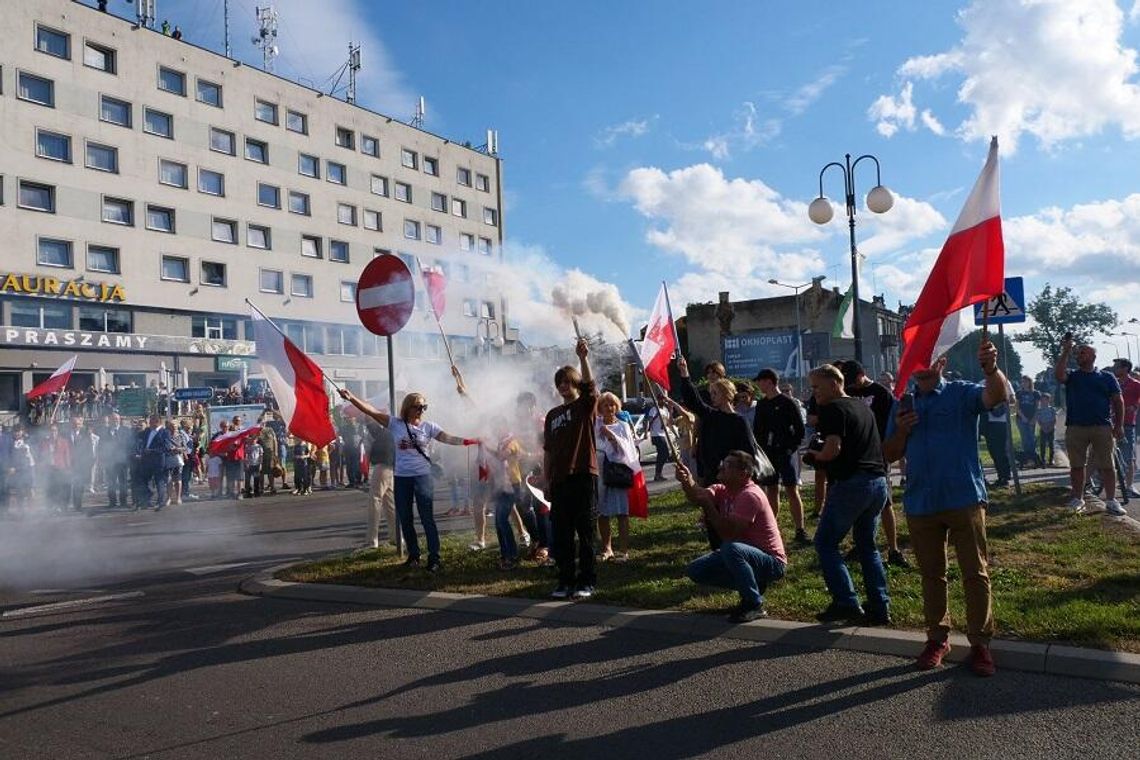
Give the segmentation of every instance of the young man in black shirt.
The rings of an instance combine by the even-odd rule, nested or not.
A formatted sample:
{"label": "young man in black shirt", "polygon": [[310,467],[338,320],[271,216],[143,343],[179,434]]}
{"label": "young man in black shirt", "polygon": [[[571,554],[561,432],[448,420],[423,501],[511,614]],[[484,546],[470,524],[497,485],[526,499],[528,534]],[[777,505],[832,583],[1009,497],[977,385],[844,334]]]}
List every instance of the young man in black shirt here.
{"label": "young man in black shirt", "polygon": [[793,460],[805,434],[804,420],[795,401],[779,392],[779,379],[775,370],[766,368],[760,371],[755,379],[762,397],[756,402],[753,426],[755,440],[775,468],[775,474],[762,483],[768,500],[774,513],[778,514],[780,485],[784,487],[795,526],[794,545],[801,547],[811,546],[811,542],[806,533],[802,502],[799,491],[798,477]]}
{"label": "young man in black shirt", "polygon": [[[805,461],[825,470],[829,484],[826,504],[815,535],[815,544],[825,582],[832,598],[831,604],[816,617],[822,622],[857,622],[869,625],[890,625],[886,574],[874,541],[880,514],[886,504],[888,491],[881,442],[874,415],[862,401],[848,397],[844,392],[844,377],[838,368],[826,364],[811,371],[810,382],[818,407],[817,431],[824,440],[822,451],[805,454]],[[839,548],[840,542],[850,530],[861,565],[867,599],[866,614],[860,604]]]}

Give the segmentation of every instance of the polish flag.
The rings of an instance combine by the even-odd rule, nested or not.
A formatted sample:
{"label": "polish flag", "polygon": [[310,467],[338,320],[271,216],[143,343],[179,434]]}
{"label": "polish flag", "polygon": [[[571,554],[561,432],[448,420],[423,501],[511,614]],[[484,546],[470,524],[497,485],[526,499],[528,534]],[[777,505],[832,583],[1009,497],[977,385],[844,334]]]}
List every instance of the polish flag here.
{"label": "polish flag", "polygon": [[53,372],[50,377],[37,385],[25,395],[28,401],[63,390],[67,385],[77,360],[77,354],[73,356]]}
{"label": "polish flag", "polygon": [[446,281],[443,273],[438,267],[429,267],[422,270],[422,275],[424,286],[428,294],[432,310],[437,319],[441,319],[444,313],[446,301],[445,292]]}
{"label": "polish flag", "polygon": [[262,430],[262,426],[253,426],[239,430],[231,431],[216,437],[209,442],[207,449],[209,455],[224,457],[244,444],[249,438],[258,436]]}
{"label": "polish flag", "polygon": [[325,391],[323,370],[279,331],[267,318],[254,308],[251,308],[257,354],[288,430],[293,435],[318,447],[328,445],[336,436],[329,414],[329,400]]}
{"label": "polish flag", "polygon": [[995,136],[991,142],[987,160],[953,228],[903,329],[904,346],[895,387],[896,397],[907,391],[907,381],[914,371],[928,367],[963,337],[970,329],[967,320],[973,305],[1004,292],[1004,249],[1000,213],[998,144]]}
{"label": "polish flag", "polygon": [[639,355],[646,378],[669,390],[670,384],[668,366],[677,348],[676,336],[665,284],[662,283],[639,351]]}

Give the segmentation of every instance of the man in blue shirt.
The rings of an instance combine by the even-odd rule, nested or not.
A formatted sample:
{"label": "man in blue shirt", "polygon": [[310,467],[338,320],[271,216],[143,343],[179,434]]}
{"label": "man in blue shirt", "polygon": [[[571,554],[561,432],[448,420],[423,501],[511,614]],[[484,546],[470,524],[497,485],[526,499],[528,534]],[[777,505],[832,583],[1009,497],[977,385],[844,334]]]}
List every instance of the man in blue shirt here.
{"label": "man in blue shirt", "polygon": [[947,382],[942,377],[946,357],[939,358],[930,367],[913,372],[916,388],[911,411],[903,411],[896,402],[882,451],[889,462],[906,456],[907,466],[903,504],[913,549],[922,577],[923,605],[928,641],[916,662],[920,670],[936,668],[950,650],[948,639],[950,620],[947,592],[947,540],[954,544],[966,598],[967,635],[972,648],[968,663],[976,675],[991,676],[995,669],[988,647],[994,631],[985,521],[987,495],[978,449],[979,416],[989,409],[1007,401],[1007,381],[997,366],[997,349],[986,339],[979,347],[978,359],[985,376],[985,385],[962,381]]}
{"label": "man in blue shirt", "polygon": [[1096,366],[1096,350],[1088,345],[1078,346],[1076,354],[1077,369],[1071,371],[1067,368],[1074,343],[1071,336],[1065,336],[1054,372],[1056,380],[1066,388],[1066,449],[1070,463],[1070,478],[1071,492],[1068,507],[1078,513],[1086,511],[1083,496],[1086,474],[1086,465],[1099,470],[1104,489],[1104,509],[1114,515],[1125,515],[1126,511],[1115,499],[1115,475],[1113,465],[1114,441],[1123,438],[1124,407],[1119,383],[1111,373],[1099,371]]}

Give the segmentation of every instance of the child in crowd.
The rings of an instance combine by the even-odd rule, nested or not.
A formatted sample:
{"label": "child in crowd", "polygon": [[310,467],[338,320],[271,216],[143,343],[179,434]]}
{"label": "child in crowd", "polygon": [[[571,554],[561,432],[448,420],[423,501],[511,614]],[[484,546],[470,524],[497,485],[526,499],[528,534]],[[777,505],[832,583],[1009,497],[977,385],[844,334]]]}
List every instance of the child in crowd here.
{"label": "child in crowd", "polygon": [[251,438],[245,447],[245,480],[243,494],[244,498],[261,497],[263,490],[262,462],[264,454],[264,449],[258,438]]}
{"label": "child in crowd", "polygon": [[1037,441],[1038,445],[1038,458],[1043,466],[1054,466],[1054,444],[1056,420],[1056,410],[1053,406],[1051,395],[1047,393],[1043,393],[1040,398],[1036,418],[1038,429]]}
{"label": "child in crowd", "polygon": [[223,465],[222,458],[216,455],[210,455],[207,460],[207,480],[210,491],[211,498],[215,499],[220,498],[222,482],[222,469]]}
{"label": "child in crowd", "polygon": [[312,479],[311,467],[312,463],[310,444],[300,439],[296,439],[293,445],[294,477],[294,495],[311,495]]}

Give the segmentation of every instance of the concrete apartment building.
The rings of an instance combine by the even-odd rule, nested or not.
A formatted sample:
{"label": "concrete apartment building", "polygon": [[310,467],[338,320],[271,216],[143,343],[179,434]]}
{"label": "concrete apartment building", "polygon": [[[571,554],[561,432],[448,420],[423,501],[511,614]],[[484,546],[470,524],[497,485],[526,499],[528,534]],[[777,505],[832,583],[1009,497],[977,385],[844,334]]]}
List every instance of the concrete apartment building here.
{"label": "concrete apartment building", "polygon": [[[0,414],[18,409],[22,395],[74,353],[80,354],[72,385],[151,383],[227,386],[240,378],[254,351],[245,298],[255,303],[337,379],[357,391],[376,395],[386,374],[385,344],[361,328],[354,307],[354,286],[363,267],[381,251],[445,269],[449,302],[442,322],[458,356],[466,356],[483,337],[514,339],[506,324],[508,305],[494,293],[492,267],[501,260],[503,232],[500,158],[438,136],[71,0],[7,3],[0,24],[0,247]],[[444,355],[435,321],[420,307],[396,342],[397,368]]]}

